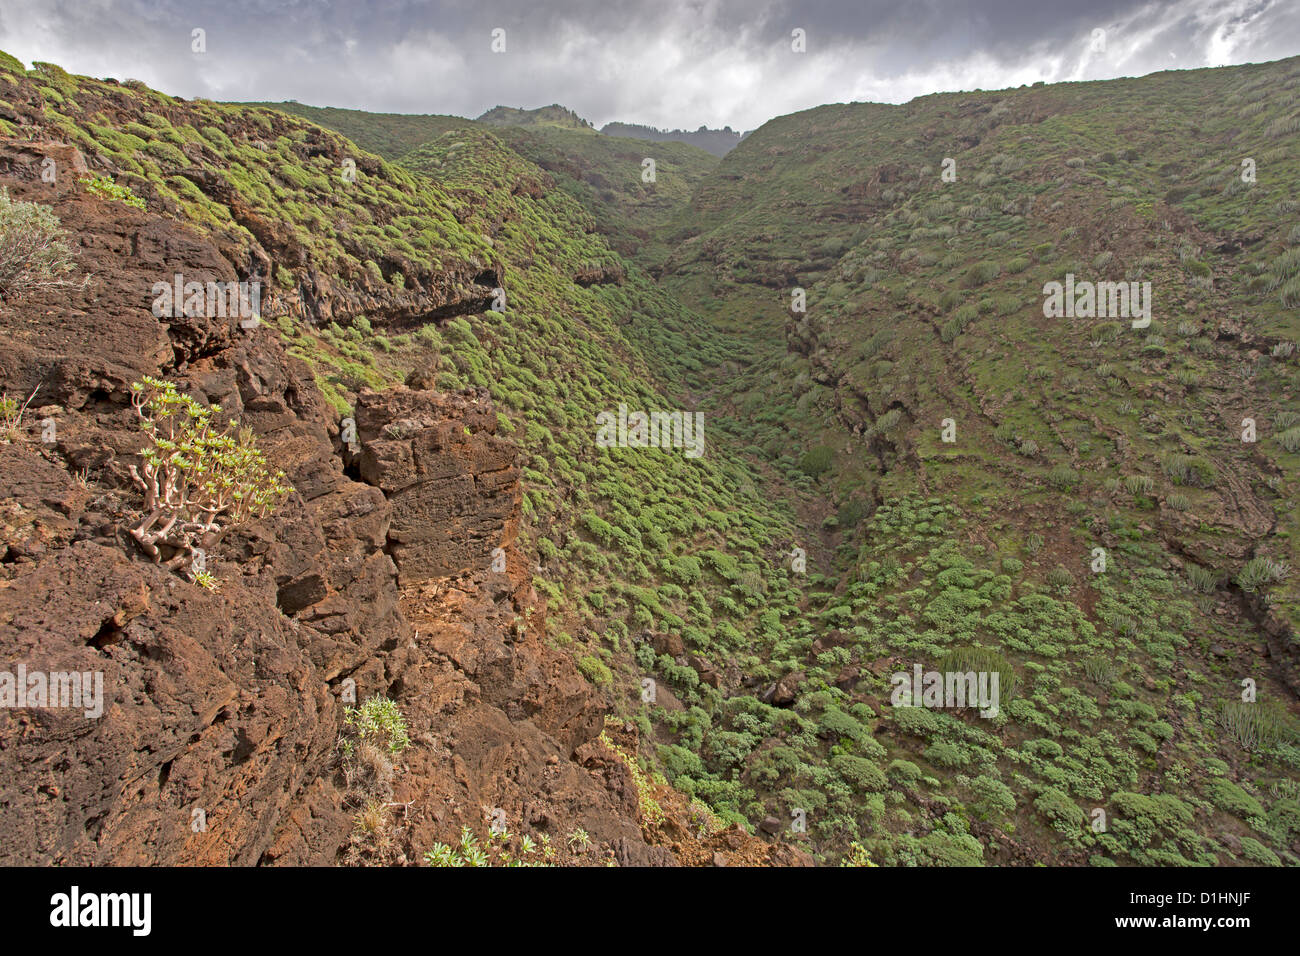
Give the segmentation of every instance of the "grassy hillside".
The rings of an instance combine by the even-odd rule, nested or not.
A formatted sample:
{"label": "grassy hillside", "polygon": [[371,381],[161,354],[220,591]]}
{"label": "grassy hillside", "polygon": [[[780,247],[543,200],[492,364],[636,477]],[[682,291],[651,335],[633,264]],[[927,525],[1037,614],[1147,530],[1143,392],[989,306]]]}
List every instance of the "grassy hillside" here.
{"label": "grassy hillside", "polygon": [[[592,136],[590,128],[571,122],[544,122],[546,111],[510,111],[500,106],[475,122],[454,117],[381,114],[281,103],[261,105],[302,117],[348,137],[360,146],[390,160],[399,159],[448,132],[485,125],[514,150],[552,175],[560,187],[594,216],[596,226],[620,254],[629,255],[644,248],[645,262],[662,261],[670,250],[653,240],[672,214],[685,205],[694,189],[718,161],[707,152],[680,142],[653,143],[609,136]],[[654,160],[653,181],[647,179],[646,159]],[[560,120],[571,114],[563,110]]]}
{"label": "grassy hillside", "polygon": [[[665,284],[719,327],[744,333],[756,362],[746,375],[719,382],[743,442],[792,481],[805,474],[826,497],[837,552],[830,583],[808,608],[816,621],[803,641],[777,648],[805,692],[794,705],[863,710],[873,771],[866,845],[875,860],[972,859],[992,827],[1055,859],[1161,863],[1295,859],[1291,826],[1297,769],[1295,702],[1297,404],[1295,256],[1299,233],[1295,193],[1298,61],[1255,67],[1158,75],[1138,80],[929,97],[901,106],[829,106],[772,121],[733,150],[677,218]],[[989,722],[882,706],[896,662],[933,664],[972,652],[1016,673],[1018,688],[1002,719]],[[1084,281],[1151,281],[1155,303],[1150,326],[1136,331],[1128,320],[1045,319],[1043,286],[1072,273]],[[824,742],[769,751],[741,765],[792,801],[813,802],[834,748]],[[1241,709],[1276,733],[1268,746],[1246,745],[1236,724]],[[851,830],[860,798],[819,804]],[[925,836],[902,839],[881,831],[915,830],[918,808],[940,822]],[[1112,819],[1107,833],[1093,833],[1086,822],[1097,808]],[[1257,682],[1260,703],[1239,703],[1245,677]],[[733,773],[736,762],[704,760],[706,774]],[[807,312],[791,311],[793,289],[806,289]],[[1243,158],[1255,160],[1256,182],[1242,182]],[[1256,422],[1258,441],[1242,441],[1244,418]],[[943,159],[955,159],[956,181],[943,181]]]}
{"label": "grassy hillside", "polygon": [[310,106],[294,102],[233,104],[233,105],[265,107],[301,117],[321,126],[339,132],[355,143],[386,159],[395,160],[424,143],[448,131],[472,125],[470,120],[455,116],[432,114],[385,114],[329,107]]}

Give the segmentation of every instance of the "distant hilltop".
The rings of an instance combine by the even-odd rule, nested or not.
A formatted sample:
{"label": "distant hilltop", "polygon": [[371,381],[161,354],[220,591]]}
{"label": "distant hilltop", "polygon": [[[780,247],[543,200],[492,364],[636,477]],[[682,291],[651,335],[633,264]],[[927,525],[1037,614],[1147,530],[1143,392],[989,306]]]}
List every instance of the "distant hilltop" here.
{"label": "distant hilltop", "polygon": [[733,131],[728,125],[720,130],[707,129],[704,125],[694,132],[680,129],[664,130],[645,125],[611,122],[602,127],[600,132],[605,135],[656,141],[674,141],[687,143],[719,157],[724,156],[749,134]]}
{"label": "distant hilltop", "polygon": [[489,126],[504,127],[555,127],[583,131],[596,132],[591,123],[579,116],[573,111],[558,104],[552,105],[530,110],[499,105],[477,117],[476,122]]}
{"label": "distant hilltop", "polygon": [[586,120],[573,111],[558,104],[532,109],[497,106],[477,117],[476,122],[495,127],[549,127],[651,141],[674,141],[689,144],[719,157],[724,156],[747,135],[732,130],[729,126],[716,130],[701,126],[696,132],[681,129],[665,130],[646,125],[617,122],[608,123],[598,131]]}

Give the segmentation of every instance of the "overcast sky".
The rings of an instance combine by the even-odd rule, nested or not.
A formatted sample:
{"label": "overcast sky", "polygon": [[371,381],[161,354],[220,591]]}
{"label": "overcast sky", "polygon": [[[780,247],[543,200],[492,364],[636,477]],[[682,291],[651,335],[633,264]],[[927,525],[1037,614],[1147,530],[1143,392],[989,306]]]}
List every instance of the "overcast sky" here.
{"label": "overcast sky", "polygon": [[[75,73],[138,79],[173,95],[230,100],[282,100],[392,112],[447,113],[472,117],[497,104],[532,108],[559,101],[599,126],[613,119],[668,127],[753,129],[771,117],[830,102],[863,101],[901,102],[931,92],[1144,74],[1159,70],[1266,61],[1300,53],[1300,0],[829,0],[377,0],[4,0],[0,10],[0,48],[21,59],[53,61]],[[805,31],[806,53],[792,51],[792,30]],[[192,52],[194,29],[205,30],[206,52]],[[493,30],[504,30],[504,52],[493,52]]]}

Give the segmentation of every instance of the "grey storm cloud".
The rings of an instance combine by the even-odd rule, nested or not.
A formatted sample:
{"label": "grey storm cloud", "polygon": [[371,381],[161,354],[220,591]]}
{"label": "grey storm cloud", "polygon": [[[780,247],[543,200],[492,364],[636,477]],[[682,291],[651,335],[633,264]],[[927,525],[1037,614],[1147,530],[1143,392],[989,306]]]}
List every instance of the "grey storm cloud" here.
{"label": "grey storm cloud", "polygon": [[[509,0],[377,0],[222,0],[6,0],[0,11],[0,48],[22,59],[52,61],[78,74],[139,79],[174,95],[225,100],[282,100],[384,111],[476,115],[497,104],[534,107],[558,101],[599,125],[614,119],[666,127],[723,126],[749,130],[774,116],[826,103],[859,100],[898,102],[933,92],[1139,75],[1159,70],[1264,61],[1300,53],[1300,4],[1292,0],[948,0],[832,0],[818,3],[789,0]],[[791,49],[794,29],[806,35],[806,53]],[[205,52],[192,51],[193,30],[204,30]],[[504,30],[504,53],[491,49],[494,30]]]}

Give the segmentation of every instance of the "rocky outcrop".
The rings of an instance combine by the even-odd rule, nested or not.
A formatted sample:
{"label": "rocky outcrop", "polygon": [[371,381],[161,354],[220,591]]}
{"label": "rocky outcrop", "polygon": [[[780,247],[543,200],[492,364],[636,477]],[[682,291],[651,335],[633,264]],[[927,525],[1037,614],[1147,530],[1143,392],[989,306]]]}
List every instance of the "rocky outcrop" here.
{"label": "rocky outcrop", "polygon": [[574,281],[577,285],[584,287],[609,284],[621,285],[627,276],[625,270],[621,265],[610,263],[592,263],[587,265],[575,274]]}
{"label": "rocky outcrop", "polygon": [[387,392],[362,391],[356,406],[356,425],[360,451],[358,465],[360,478],[382,490],[392,506],[392,520],[388,530],[388,550],[399,567],[404,582],[416,582],[490,564],[493,550],[513,545],[518,529],[520,494],[516,445],[496,435],[497,418],[485,389],[470,395],[440,395],[432,392],[399,388]]}

